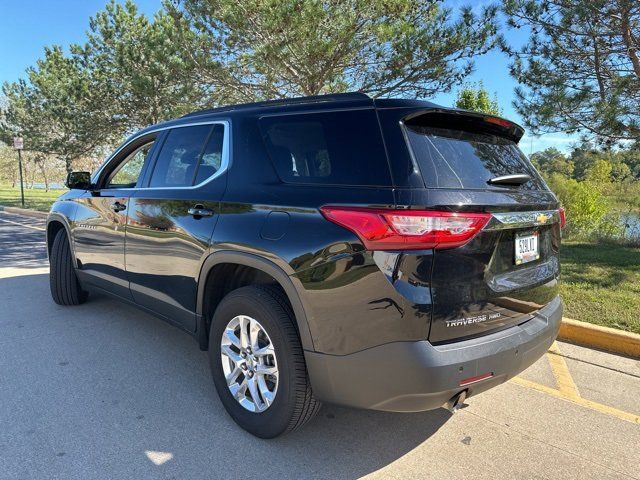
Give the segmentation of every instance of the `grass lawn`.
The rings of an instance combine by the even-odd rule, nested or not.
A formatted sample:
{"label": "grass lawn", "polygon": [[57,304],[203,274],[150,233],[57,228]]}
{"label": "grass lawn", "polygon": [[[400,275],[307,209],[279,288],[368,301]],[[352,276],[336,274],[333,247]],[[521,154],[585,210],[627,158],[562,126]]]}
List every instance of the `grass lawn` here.
{"label": "grass lawn", "polygon": [[[43,211],[49,211],[51,205],[58,196],[67,191],[67,189],[55,190],[50,190],[47,192],[43,189],[24,189],[25,202],[25,208]],[[0,206],[21,207],[20,188],[13,188],[9,185],[0,185]]]}
{"label": "grass lawn", "polygon": [[608,245],[571,242],[563,242],[561,250],[562,280],[560,289],[562,298],[565,304],[565,316],[578,320],[633,332],[640,333],[640,249]]}

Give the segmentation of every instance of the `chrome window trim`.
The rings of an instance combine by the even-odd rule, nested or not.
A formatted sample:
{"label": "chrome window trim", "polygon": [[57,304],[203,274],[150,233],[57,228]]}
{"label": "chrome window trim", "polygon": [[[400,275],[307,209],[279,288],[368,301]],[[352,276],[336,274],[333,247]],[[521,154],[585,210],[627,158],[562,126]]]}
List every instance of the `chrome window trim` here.
{"label": "chrome window trim", "polygon": [[131,190],[158,190],[177,189],[184,190],[197,189],[207,184],[218,177],[228,169],[230,162],[230,144],[231,134],[230,136],[231,125],[229,120],[211,120],[209,121],[192,122],[183,124],[162,126],[138,133],[122,144],[107,158],[93,176],[91,180],[99,178],[105,168],[121,151],[125,149],[134,142],[147,135],[177,128],[205,125],[211,125],[222,124],[225,128],[223,142],[222,156],[220,169],[213,175],[202,182],[192,186],[158,187],[140,187],[118,188],[118,190],[128,191]]}
{"label": "chrome window trim", "polygon": [[552,224],[560,222],[560,215],[558,210],[540,210],[536,211],[511,212],[499,213],[493,213],[491,219],[483,230],[499,230],[519,228],[524,228],[540,226]]}

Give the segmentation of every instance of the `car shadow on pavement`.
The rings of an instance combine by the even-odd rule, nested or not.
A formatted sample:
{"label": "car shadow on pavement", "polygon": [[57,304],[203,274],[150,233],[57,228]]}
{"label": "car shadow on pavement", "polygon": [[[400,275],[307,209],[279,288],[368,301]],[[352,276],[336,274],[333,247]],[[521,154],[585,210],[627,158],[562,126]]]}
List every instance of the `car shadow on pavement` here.
{"label": "car shadow on pavement", "polygon": [[397,414],[350,409],[326,405],[312,422],[297,432],[272,440],[260,440],[238,428],[225,412],[217,396],[207,365],[207,357],[188,334],[134,308],[103,296],[91,295],[88,302],[78,307],[59,307],[50,300],[47,274],[0,277],[4,308],[0,312],[0,387],[2,406],[0,410],[0,452],[8,478],[225,478],[311,478],[354,479],[379,470],[407,454],[437,432],[451,416],[446,410],[412,414]]}

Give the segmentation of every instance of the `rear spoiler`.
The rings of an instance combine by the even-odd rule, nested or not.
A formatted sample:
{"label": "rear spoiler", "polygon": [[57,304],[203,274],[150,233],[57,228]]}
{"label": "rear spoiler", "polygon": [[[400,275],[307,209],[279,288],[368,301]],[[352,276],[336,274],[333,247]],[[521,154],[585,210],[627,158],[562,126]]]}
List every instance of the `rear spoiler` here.
{"label": "rear spoiler", "polygon": [[412,112],[403,118],[403,123],[409,126],[413,124],[415,125],[430,126],[441,128],[448,128],[460,130],[490,133],[496,135],[507,138],[518,143],[524,134],[524,129],[519,125],[504,118],[466,110],[458,109],[434,108],[428,108]]}

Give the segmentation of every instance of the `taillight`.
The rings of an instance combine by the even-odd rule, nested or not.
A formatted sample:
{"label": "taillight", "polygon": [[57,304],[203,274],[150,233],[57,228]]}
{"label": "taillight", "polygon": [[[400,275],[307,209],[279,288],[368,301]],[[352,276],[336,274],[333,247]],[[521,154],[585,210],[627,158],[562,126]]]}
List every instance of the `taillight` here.
{"label": "taillight", "polygon": [[560,225],[561,229],[565,228],[566,224],[566,213],[564,208],[562,207],[559,208]]}
{"label": "taillight", "polygon": [[435,211],[398,210],[325,206],[320,209],[325,218],[355,233],[368,250],[380,250],[441,249],[459,247],[470,241],[487,223],[491,217],[491,213],[460,213]]}

